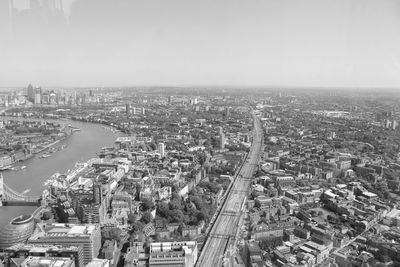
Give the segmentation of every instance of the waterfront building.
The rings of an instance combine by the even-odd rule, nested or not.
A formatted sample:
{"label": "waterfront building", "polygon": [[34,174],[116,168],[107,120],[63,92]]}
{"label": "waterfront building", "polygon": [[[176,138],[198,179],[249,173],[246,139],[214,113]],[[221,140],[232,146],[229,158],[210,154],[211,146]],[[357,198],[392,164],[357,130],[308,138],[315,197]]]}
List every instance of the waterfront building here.
{"label": "waterfront building", "polygon": [[0,250],[3,250],[9,247],[19,243],[23,243],[27,241],[27,240],[32,234],[35,228],[35,223],[32,215],[23,215],[13,219],[11,222],[0,230]]}
{"label": "waterfront building", "polygon": [[99,225],[85,224],[87,225],[61,224],[39,224],[40,231],[31,236],[28,240],[28,244],[47,244],[67,246],[82,246],[83,250],[83,261],[85,265],[89,263],[92,259],[96,258],[99,253],[101,246],[101,233]]}

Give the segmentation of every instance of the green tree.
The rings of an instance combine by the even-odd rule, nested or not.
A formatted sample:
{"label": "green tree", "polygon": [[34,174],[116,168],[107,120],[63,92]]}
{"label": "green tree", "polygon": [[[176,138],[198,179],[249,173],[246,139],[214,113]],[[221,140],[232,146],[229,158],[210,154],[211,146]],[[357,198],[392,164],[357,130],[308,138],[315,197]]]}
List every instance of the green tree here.
{"label": "green tree", "polygon": [[147,199],[144,199],[142,202],[141,207],[142,211],[147,211],[153,209],[155,205],[154,204],[151,200]]}
{"label": "green tree", "polygon": [[120,241],[121,237],[122,230],[116,227],[109,229],[104,229],[101,231],[102,237],[105,240],[115,240]]}
{"label": "green tree", "polygon": [[135,221],[131,226],[132,226],[132,232],[136,233],[137,232],[142,231],[144,227],[144,224],[143,223],[139,221]]}
{"label": "green tree", "polygon": [[45,211],[42,215],[41,219],[44,220],[48,220],[52,218],[53,218],[53,216],[51,212],[49,211]]}
{"label": "green tree", "polygon": [[150,212],[146,212],[142,215],[141,219],[141,223],[142,222],[145,224],[147,224],[152,221],[153,217],[152,219],[152,216]]}
{"label": "green tree", "polygon": [[180,210],[182,209],[182,205],[180,200],[171,200],[169,203],[169,209],[172,210]]}
{"label": "green tree", "polygon": [[169,209],[169,205],[166,203],[162,202],[158,204],[157,213],[159,215],[164,218],[169,219],[169,218],[171,214]]}
{"label": "green tree", "polygon": [[132,224],[134,222],[137,220],[137,216],[133,213],[130,213],[128,216],[128,223]]}

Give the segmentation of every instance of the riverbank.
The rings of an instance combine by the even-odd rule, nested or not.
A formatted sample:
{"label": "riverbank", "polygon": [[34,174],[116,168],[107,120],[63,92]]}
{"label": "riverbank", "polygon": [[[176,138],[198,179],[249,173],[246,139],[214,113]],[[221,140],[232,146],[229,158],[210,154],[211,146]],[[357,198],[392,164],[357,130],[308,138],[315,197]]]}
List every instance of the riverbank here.
{"label": "riverbank", "polygon": [[[43,184],[55,173],[66,173],[70,170],[74,170],[76,162],[84,162],[93,157],[105,146],[112,146],[116,139],[116,135],[109,129],[104,129],[101,124],[88,123],[73,121],[55,120],[61,124],[70,124],[74,127],[80,128],[82,130],[75,133],[62,142],[65,147],[60,153],[55,153],[50,157],[44,158],[34,157],[24,162],[25,168],[18,171],[6,171],[2,172],[4,178],[4,182],[11,188],[18,192],[22,192],[30,188],[29,195],[40,195],[44,189]],[[34,207],[0,207],[0,227],[4,226],[13,218],[22,214],[32,214]],[[34,121],[39,119],[30,119]],[[41,121],[50,121],[48,119]],[[21,120],[24,118],[18,118]]]}

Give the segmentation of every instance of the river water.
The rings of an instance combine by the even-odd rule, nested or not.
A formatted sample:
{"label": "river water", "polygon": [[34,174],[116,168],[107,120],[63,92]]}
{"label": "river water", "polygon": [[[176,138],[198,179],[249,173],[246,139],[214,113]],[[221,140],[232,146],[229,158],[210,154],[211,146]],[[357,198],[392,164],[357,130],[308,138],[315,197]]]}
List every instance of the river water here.
{"label": "river water", "polygon": [[[74,169],[76,162],[84,162],[91,158],[96,157],[96,154],[105,146],[111,146],[119,135],[108,127],[98,124],[70,121],[65,121],[59,120],[59,124],[69,124],[82,130],[75,133],[66,140],[59,144],[65,144],[66,146],[63,150],[54,152],[51,157],[45,158],[34,157],[18,164],[17,166],[21,166],[26,165],[25,169],[14,171],[11,170],[2,172],[4,178],[4,182],[10,187],[16,191],[21,192],[25,191],[27,195],[40,195],[44,188],[43,183],[53,174],[57,172],[63,173],[68,171]],[[13,218],[22,214],[31,214],[37,207],[23,207],[9,206],[7,207],[0,207],[0,228],[4,226]],[[15,118],[0,117],[0,120],[11,119]]]}

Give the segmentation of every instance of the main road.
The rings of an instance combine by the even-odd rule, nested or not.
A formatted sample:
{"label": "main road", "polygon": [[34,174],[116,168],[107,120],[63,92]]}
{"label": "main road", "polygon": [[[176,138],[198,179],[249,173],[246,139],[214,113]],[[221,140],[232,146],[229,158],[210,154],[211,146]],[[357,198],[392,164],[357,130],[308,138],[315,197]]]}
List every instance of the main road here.
{"label": "main road", "polygon": [[259,118],[253,113],[253,122],[254,124],[253,139],[252,145],[245,161],[236,176],[232,186],[222,207],[211,229],[208,237],[200,255],[196,263],[196,267],[218,267],[222,265],[222,261],[225,251],[228,246],[230,241],[235,239],[238,230],[241,213],[241,209],[246,197],[249,192],[252,179],[259,161],[263,140],[263,132]]}

